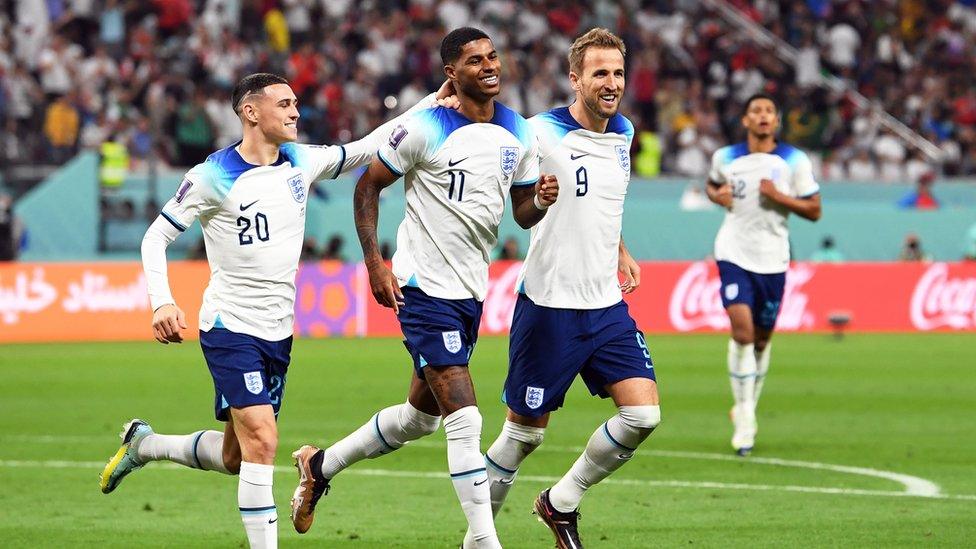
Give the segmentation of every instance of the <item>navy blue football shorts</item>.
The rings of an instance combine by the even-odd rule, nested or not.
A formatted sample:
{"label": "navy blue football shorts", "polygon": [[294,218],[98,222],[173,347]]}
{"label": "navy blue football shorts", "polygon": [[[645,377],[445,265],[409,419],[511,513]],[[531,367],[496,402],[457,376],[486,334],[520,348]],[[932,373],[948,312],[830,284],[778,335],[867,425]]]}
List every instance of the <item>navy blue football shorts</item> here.
{"label": "navy blue football shorts", "polygon": [[608,308],[589,310],[562,309],[539,306],[521,292],[517,299],[510,336],[509,370],[504,389],[503,400],[512,411],[524,416],[539,417],[562,406],[566,393],[579,373],[591,394],[608,397],[605,386],[629,378],[656,379],[652,361],[643,333],[639,331],[624,300]]}
{"label": "navy blue football shorts", "polygon": [[785,273],[763,274],[755,273],[746,270],[733,263],[726,261],[717,261],[721,283],[720,291],[723,307],[727,308],[734,304],[745,304],[751,308],[754,325],[764,329],[773,330],[780,310],[785,288]]}
{"label": "navy blue football shorts", "polygon": [[230,408],[241,408],[258,405],[272,405],[276,418],[281,406],[293,337],[274,342],[216,327],[208,331],[200,331],[200,344],[214,382],[215,390],[215,417],[221,421],[228,421]]}
{"label": "navy blue football shorts", "polygon": [[399,310],[398,318],[404,338],[404,343],[413,360],[415,371],[419,378],[424,379],[423,369],[427,366],[467,366],[478,338],[478,331],[482,314],[483,303],[472,298],[456,300],[431,297],[416,287],[402,287],[404,304]]}

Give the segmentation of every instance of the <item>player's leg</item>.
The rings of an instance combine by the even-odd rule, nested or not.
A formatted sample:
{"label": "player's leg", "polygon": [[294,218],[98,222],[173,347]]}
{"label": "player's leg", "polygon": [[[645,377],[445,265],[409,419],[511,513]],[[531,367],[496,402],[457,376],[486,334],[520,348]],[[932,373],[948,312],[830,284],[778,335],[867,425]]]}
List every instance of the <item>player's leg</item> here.
{"label": "player's leg", "polygon": [[450,476],[461,507],[467,519],[468,525],[475,547],[500,547],[493,519],[485,459],[480,449],[482,417],[478,408],[473,385],[467,365],[459,366],[429,366],[425,370],[426,379],[444,417],[444,426],[447,443],[447,459]]}
{"label": "player's leg", "polygon": [[760,398],[766,375],[768,374],[770,364],[771,352],[771,338],[774,330],[758,327],[755,328],[755,356],[757,367],[754,395],[754,400],[757,406]]}
{"label": "player's leg", "polygon": [[331,479],[350,466],[365,459],[372,459],[392,452],[412,441],[435,432],[439,427],[441,419],[437,404],[425,380],[413,375],[406,402],[379,410],[355,431],[323,450],[311,445],[305,445],[292,454],[301,477],[291,502],[292,507],[291,518],[298,533],[306,533],[314,521],[314,511],[319,499],[329,491]]}
{"label": "player's leg", "polygon": [[781,306],[782,299],[785,292],[785,272],[774,274],[753,274],[753,284],[756,289],[756,306],[754,310],[755,358],[757,365],[754,394],[754,410],[758,403],[764,382],[769,369],[771,350],[770,340],[772,336]]}
{"label": "player's leg", "polygon": [[728,344],[727,365],[734,404],[730,412],[734,428],[731,444],[739,455],[746,455],[751,451],[755,432],[755,392],[756,366],[754,342],[755,336],[753,313],[753,304],[755,297],[753,281],[749,273],[736,265],[725,261],[718,261],[721,284],[721,298],[730,320],[731,328],[731,337]]}
{"label": "player's leg", "polygon": [[553,532],[560,547],[579,546],[579,535],[577,531],[578,507],[585,492],[628,462],[640,444],[654,431],[661,419],[656,379],[650,353],[644,337],[630,316],[625,302],[604,310],[590,312],[590,324],[597,335],[597,348],[580,374],[592,394],[612,398],[619,411],[592,433],[583,452],[564,476],[550,489],[540,494],[535,503],[535,511]]}
{"label": "player's leg", "polygon": [[232,407],[230,411],[236,436],[239,442],[242,460],[240,466],[238,493],[238,501],[239,509],[251,548],[277,548],[277,514],[273,496],[273,484],[274,460],[277,448],[278,436],[274,408],[269,404],[240,408]]}

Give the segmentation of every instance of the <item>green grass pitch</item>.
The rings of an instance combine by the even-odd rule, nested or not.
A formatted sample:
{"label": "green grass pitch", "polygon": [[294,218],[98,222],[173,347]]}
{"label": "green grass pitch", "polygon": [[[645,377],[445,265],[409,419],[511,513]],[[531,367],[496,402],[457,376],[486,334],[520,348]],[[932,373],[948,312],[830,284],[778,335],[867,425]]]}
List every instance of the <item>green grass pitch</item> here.
{"label": "green grass pitch", "polygon": [[[648,336],[662,395],[663,424],[626,467],[587,494],[582,506],[581,535],[590,548],[808,546],[859,547],[971,546],[976,543],[976,335],[852,335],[839,342],[823,335],[776,335],[771,372],[760,408],[760,431],[753,459],[731,458],[725,336]],[[128,478],[113,495],[101,495],[96,479],[100,468],[117,447],[120,424],[134,416],[148,420],[159,433],[186,433],[219,425],[212,418],[212,385],[197,343],[164,346],[149,343],[6,345],[0,348],[0,375],[4,381],[0,407],[0,547],[244,547],[246,543],[236,506],[236,479],[213,473],[151,464]],[[466,526],[447,475],[443,431],[390,455],[359,463],[338,477],[320,506],[314,528],[303,537],[293,531],[287,518],[288,501],[296,479],[288,454],[302,443],[327,444],[357,427],[377,409],[403,400],[411,370],[401,342],[394,340],[296,340],[280,423],[279,472],[275,475],[281,545],[360,548],[457,547]],[[554,415],[543,446],[526,461],[497,523],[503,545],[512,548],[551,547],[551,535],[529,512],[534,496],[568,468],[594,429],[612,413],[611,402],[591,398],[577,382],[564,408]],[[507,338],[482,338],[471,366],[485,421],[484,450],[501,428],[504,408],[499,401],[507,355]],[[906,496],[906,491],[933,494],[937,497]]]}

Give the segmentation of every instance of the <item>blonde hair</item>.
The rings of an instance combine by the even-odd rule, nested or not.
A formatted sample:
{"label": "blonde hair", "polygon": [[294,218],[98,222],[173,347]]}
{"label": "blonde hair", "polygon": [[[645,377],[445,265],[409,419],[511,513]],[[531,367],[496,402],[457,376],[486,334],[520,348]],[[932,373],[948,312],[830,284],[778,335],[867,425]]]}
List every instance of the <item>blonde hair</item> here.
{"label": "blonde hair", "polygon": [[575,40],[570,48],[568,56],[570,71],[577,73],[581,70],[586,51],[589,47],[602,48],[614,48],[620,51],[622,55],[626,56],[626,48],[624,43],[621,39],[606,28],[593,28]]}

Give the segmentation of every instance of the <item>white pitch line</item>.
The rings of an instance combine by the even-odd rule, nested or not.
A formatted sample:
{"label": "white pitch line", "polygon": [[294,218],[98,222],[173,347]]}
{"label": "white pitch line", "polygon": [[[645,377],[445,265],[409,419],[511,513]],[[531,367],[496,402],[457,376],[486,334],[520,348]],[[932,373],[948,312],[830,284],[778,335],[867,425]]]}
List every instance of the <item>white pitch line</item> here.
{"label": "white pitch line", "polygon": [[[682,481],[678,480],[651,480],[606,478],[601,484],[650,487],[769,491],[777,491],[818,494],[851,495],[886,497],[911,497],[931,499],[976,501],[976,495],[953,495],[947,494],[923,495],[897,491],[867,490],[830,487],[814,487],[804,486]],[[103,462],[54,460],[44,461],[22,460],[0,460],[0,468],[73,468],[99,470],[105,466]],[[449,480],[448,474],[444,472],[350,468],[343,475],[360,476],[428,479]],[[550,484],[555,483],[560,477],[524,475],[518,478],[523,481]],[[172,463],[158,463],[151,467],[172,470],[189,470],[186,467]],[[275,473],[295,475],[294,466],[275,466]]]}
{"label": "white pitch line", "polygon": [[[831,471],[836,472],[885,479],[904,485],[906,495],[925,497],[936,497],[941,495],[941,488],[934,482],[915,476],[894,472],[861,467],[795,460],[751,456],[746,459],[728,454],[642,449],[636,456],[651,456],[736,462]],[[87,442],[98,438],[88,435],[0,435],[0,439],[6,439],[40,443]],[[537,451],[580,454],[584,447],[541,445]],[[430,440],[417,440],[410,443],[413,447],[444,448],[445,442]],[[300,442],[290,440],[286,442]]]}

